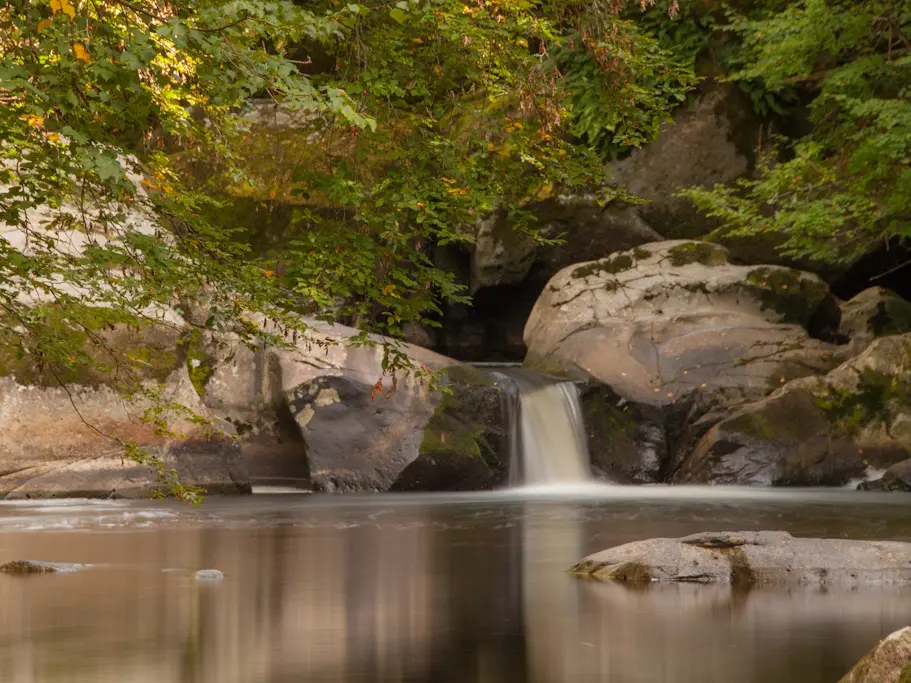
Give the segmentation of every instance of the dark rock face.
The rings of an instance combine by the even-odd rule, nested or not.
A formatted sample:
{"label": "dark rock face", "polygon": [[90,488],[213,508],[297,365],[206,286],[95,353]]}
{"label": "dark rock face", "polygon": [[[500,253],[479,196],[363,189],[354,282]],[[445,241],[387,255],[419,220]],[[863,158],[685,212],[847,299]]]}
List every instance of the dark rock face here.
{"label": "dark rock face", "polygon": [[694,108],[680,113],[673,122],[664,128],[656,141],[634,152],[629,158],[615,164],[614,183],[635,195],[649,200],[648,204],[636,207],[636,211],[648,226],[666,239],[698,238],[711,231],[712,226],[689,201],[674,196],[678,188],[693,186],[707,187],[731,182],[744,175],[752,167],[758,123],[747,98],[737,87],[718,86],[704,94]]}
{"label": "dark rock face", "polygon": [[886,336],[911,332],[911,303],[889,290],[877,286],[865,290],[841,306],[841,319],[839,331],[853,342],[865,345],[874,339]]}
{"label": "dark rock face", "polygon": [[874,491],[911,491],[911,459],[903,461],[888,468],[880,478],[870,481],[863,482],[857,486],[859,490]]}
{"label": "dark rock face", "polygon": [[619,483],[650,483],[664,480],[669,462],[668,430],[673,426],[673,411],[638,402],[628,401],[617,394],[608,386],[596,381],[581,382],[580,396],[588,439],[588,444],[593,473],[598,477]]}
{"label": "dark rock face", "polygon": [[762,531],[758,532],[711,532],[675,539],[666,538],[632,542],[588,556],[570,570],[574,573],[604,580],[614,580],[635,583],[652,581],[710,583],[747,587],[764,585],[845,586],[886,585],[911,585],[911,543],[794,538],[786,532]]}
{"label": "dark rock face", "polygon": [[[869,468],[880,469],[895,465],[911,457],[911,335],[898,335],[877,340],[858,356],[847,361],[826,375],[795,380],[768,397],[732,410],[701,437],[675,473],[674,482],[729,483],[763,485],[845,485],[850,479],[863,477]],[[884,485],[897,481],[891,477]]]}
{"label": "dark rock face", "polygon": [[852,670],[841,679],[839,683],[906,683],[911,680],[911,627],[907,627],[891,634],[882,640],[862,658]]}
{"label": "dark rock face", "polygon": [[510,415],[512,409],[509,404],[517,401],[516,389],[508,379],[493,380],[479,372],[473,377],[452,373],[451,394],[444,395],[424,429],[419,454],[401,473],[391,487],[392,491],[454,491],[485,490],[505,485],[509,476]]}
{"label": "dark rock face", "polygon": [[431,401],[406,391],[396,391],[388,395],[373,390],[373,386],[348,377],[322,376],[292,389],[288,395],[289,409],[299,426],[305,444],[312,485],[316,490],[337,491],[386,490],[418,452],[422,436],[422,428],[432,414]]}

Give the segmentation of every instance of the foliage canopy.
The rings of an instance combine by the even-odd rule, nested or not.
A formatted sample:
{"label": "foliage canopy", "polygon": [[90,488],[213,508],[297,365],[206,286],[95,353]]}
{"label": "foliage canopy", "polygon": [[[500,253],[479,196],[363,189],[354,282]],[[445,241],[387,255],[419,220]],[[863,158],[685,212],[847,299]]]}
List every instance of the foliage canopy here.
{"label": "foliage canopy", "polygon": [[[598,184],[603,167],[598,151],[646,142],[695,80],[692,72],[622,14],[624,0],[412,0],[343,3],[333,0],[297,4],[284,0],[10,0],[0,6],[0,220],[7,226],[0,241],[0,356],[5,374],[27,366],[60,385],[103,367],[126,392],[143,386],[143,361],[107,348],[111,329],[181,324],[170,313],[203,310],[202,316],[184,316],[200,327],[286,344],[285,332],[305,330],[300,313],[355,322],[365,331],[399,335],[406,322],[427,320],[444,299],[465,298],[451,275],[433,265],[428,245],[472,241],[475,220],[495,209],[511,212],[518,228],[537,236],[527,206],[559,188]],[[288,187],[277,189],[251,171],[247,156],[252,128],[249,102],[256,98],[273,101],[306,139],[309,152],[283,172]],[[230,221],[214,220],[242,187],[293,207],[294,231],[277,253],[261,254]],[[387,364],[393,373],[407,362],[393,350]],[[269,335],[254,320],[273,321],[279,333]]]}
{"label": "foliage canopy", "polygon": [[809,132],[795,140],[780,140],[778,154],[767,153],[755,177],[741,181],[737,187],[717,187],[711,190],[691,189],[685,192],[704,212],[720,221],[719,233],[736,237],[764,235],[774,237],[786,255],[836,263],[849,263],[878,243],[906,240],[911,236],[911,5],[900,0],[863,0],[859,2],[816,0],[800,0],[788,3],[772,2],[747,14],[732,14],[727,28],[739,37],[738,65],[729,78],[744,83],[761,83],[765,91],[807,103]]}

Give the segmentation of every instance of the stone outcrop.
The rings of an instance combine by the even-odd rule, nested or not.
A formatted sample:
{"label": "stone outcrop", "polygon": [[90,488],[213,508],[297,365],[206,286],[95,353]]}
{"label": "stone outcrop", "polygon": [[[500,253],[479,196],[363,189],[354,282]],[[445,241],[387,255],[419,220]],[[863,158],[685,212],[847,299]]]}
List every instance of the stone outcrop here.
{"label": "stone outcrop", "polygon": [[674,481],[751,484],[758,485],[843,485],[852,479],[864,477],[868,471],[890,467],[911,457],[911,335],[897,335],[876,340],[858,356],[847,361],[826,375],[803,378],[789,383],[768,397],[734,411],[708,430],[700,439],[675,476]]}
{"label": "stone outcrop", "polygon": [[531,366],[579,368],[609,387],[623,411],[613,422],[624,422],[637,434],[621,448],[607,447],[604,453],[629,453],[629,457],[617,455],[612,465],[626,472],[634,481],[663,480],[673,471],[689,425],[710,412],[716,422],[733,405],[762,398],[793,379],[828,372],[842,360],[840,348],[811,337],[808,332],[833,302],[824,282],[813,275],[781,267],[733,265],[725,248],[705,242],[671,241],[646,245],[596,261],[578,264],[562,270],[547,284],[524,328]]}
{"label": "stone outcrop", "polygon": [[[395,377],[384,371],[383,338],[374,338],[369,346],[349,344],[357,330],[312,322],[310,332],[288,348],[257,348],[229,335],[207,335],[188,346],[180,327],[167,326],[170,336],[153,327],[141,338],[113,344],[121,352],[142,352],[143,365],[149,367],[144,386],[154,395],[121,393],[116,378],[94,370],[62,386],[29,368],[10,366],[0,383],[0,498],[89,497],[150,497],[163,483],[153,468],[124,457],[124,442],[135,444],[176,472],[181,482],[203,487],[210,494],[249,493],[253,483],[286,485],[330,491],[386,491],[396,483],[404,488],[486,488],[505,480],[505,442],[500,389],[489,379],[484,383],[464,378],[484,375],[417,346],[399,347],[415,365],[436,371],[453,367],[449,393],[433,392],[418,373],[399,371]],[[415,464],[425,469],[421,477],[403,476],[404,469],[424,454],[437,456]],[[464,443],[472,448],[454,450],[444,464],[440,457],[446,449]],[[433,436],[448,442],[445,448],[432,448]]]}
{"label": "stone outcrop", "polygon": [[665,125],[655,141],[633,152],[628,158],[616,163],[613,168],[613,184],[648,202],[634,208],[632,212],[665,239],[692,238],[704,236],[711,228],[706,218],[698,212],[692,202],[675,196],[679,188],[692,186],[711,187],[717,184],[727,184],[746,174],[752,166],[757,140],[758,122],[747,99],[735,86],[716,86],[701,96],[692,109],[681,111],[671,123]]}
{"label": "stone outcrop", "polygon": [[654,581],[720,584],[744,587],[771,585],[820,586],[911,585],[911,543],[832,539],[795,538],[786,532],[762,531],[758,532],[708,532],[676,539],[662,538],[633,542],[590,555],[572,568],[570,572],[599,579],[637,583]]}
{"label": "stone outcrop", "polygon": [[[352,346],[346,342],[357,330],[314,322],[310,335],[293,349],[251,349],[236,343],[222,347],[202,396],[206,406],[236,427],[255,482],[259,477],[261,462],[274,463],[278,452],[284,453],[284,477],[317,490],[350,491],[421,490],[487,488],[505,479],[505,442],[500,389],[486,374],[419,347],[404,345],[399,348],[414,363],[444,373],[450,392],[433,392],[417,375],[399,371],[395,383],[383,369],[383,346]],[[269,470],[263,477],[277,483],[283,476]]]}
{"label": "stone outcrop", "polygon": [[855,665],[850,672],[843,677],[839,683],[905,683],[911,680],[911,627],[907,627],[891,634],[882,640]]}
{"label": "stone outcrop", "polygon": [[511,426],[508,420],[511,411],[507,404],[518,401],[517,389],[509,378],[492,376],[466,366],[454,366],[447,372],[450,382],[450,393],[444,394],[423,430],[418,456],[407,465],[390,488],[395,491],[454,491],[483,490],[506,484],[509,473],[508,452]]}
{"label": "stone outcrop", "polygon": [[[229,439],[213,437],[208,427],[187,419],[178,411],[166,410],[158,416],[159,426],[149,419],[147,411],[166,404],[181,405],[200,417],[217,421],[200,402],[184,366],[177,366],[163,383],[149,383],[159,392],[160,403],[144,397],[128,398],[106,384],[55,386],[19,383],[12,377],[0,378],[0,498],[91,497],[149,497],[161,484],[153,469],[124,459],[119,440],[135,443],[176,471],[184,483],[202,486],[212,493],[241,493],[249,491],[250,485],[239,449]],[[162,434],[162,426],[173,432],[170,436]]]}
{"label": "stone outcrop", "polygon": [[880,337],[911,332],[911,303],[889,290],[879,287],[871,287],[841,305],[841,316],[839,332],[858,346],[863,346]]}
{"label": "stone outcrop", "polygon": [[911,491],[911,458],[888,467],[879,478],[863,482],[858,485],[858,490],[877,491]]}

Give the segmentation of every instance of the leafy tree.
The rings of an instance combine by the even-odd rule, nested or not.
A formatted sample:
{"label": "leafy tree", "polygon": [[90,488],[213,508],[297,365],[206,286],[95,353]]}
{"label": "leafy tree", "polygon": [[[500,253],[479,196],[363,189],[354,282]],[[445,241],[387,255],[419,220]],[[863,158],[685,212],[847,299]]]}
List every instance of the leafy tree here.
{"label": "leafy tree", "polygon": [[683,192],[708,214],[720,221],[719,234],[733,236],[771,236],[780,242],[783,254],[835,263],[849,263],[878,243],[911,238],[911,5],[901,0],[865,0],[860,2],[803,0],[775,4],[750,16],[734,15],[729,27],[741,40],[739,67],[729,77],[735,81],[757,83],[774,95],[795,92],[807,103],[812,131],[798,140],[782,141],[779,155],[766,154],[755,178],[742,180],[737,187],[717,187],[711,190],[691,189]]}
{"label": "leafy tree", "polygon": [[[559,188],[599,184],[603,167],[595,146],[639,144],[649,139],[694,79],[691,73],[623,17],[623,0],[407,0],[367,3],[230,0],[10,0],[0,6],[0,218],[13,229],[0,243],[0,357],[4,369],[62,385],[98,371],[129,393],[145,386],[145,362],[110,346],[110,330],[176,324],[169,311],[205,310],[197,325],[279,345],[307,327],[298,314],[355,321],[362,329],[361,344],[373,330],[397,336],[405,322],[427,320],[443,298],[465,298],[451,275],[433,266],[427,245],[472,241],[475,220],[495,209],[513,213],[517,228],[537,236],[527,206]],[[249,101],[265,97],[281,106],[306,136],[306,153],[288,172],[288,187],[274,189],[250,167]],[[212,189],[258,188],[295,206],[293,237],[276,253],[258,254],[230,222],[211,220],[225,200]],[[393,347],[386,356],[390,373],[406,368],[408,360]],[[300,52],[320,52],[330,67],[316,70]],[[128,443],[129,456],[149,460]],[[270,320],[272,334],[255,321]]]}

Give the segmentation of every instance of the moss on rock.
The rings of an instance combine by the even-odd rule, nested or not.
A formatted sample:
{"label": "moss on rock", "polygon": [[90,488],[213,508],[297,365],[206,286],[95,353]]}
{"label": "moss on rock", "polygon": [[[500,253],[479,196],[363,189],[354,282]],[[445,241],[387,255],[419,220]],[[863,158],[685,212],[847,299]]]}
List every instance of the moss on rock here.
{"label": "moss on rock", "polygon": [[445,372],[450,379],[456,383],[469,386],[490,387],[494,386],[495,382],[491,375],[476,367],[469,364],[458,364],[446,368]]}
{"label": "moss on rock", "polygon": [[572,272],[572,277],[578,279],[605,273],[614,275],[632,269],[638,261],[651,257],[651,253],[645,249],[637,248],[629,252],[624,252],[577,267]]}
{"label": "moss on rock", "polygon": [[837,435],[850,436],[856,435],[866,426],[881,423],[890,423],[893,404],[911,406],[911,388],[907,380],[870,369],[864,369],[861,374],[856,388],[852,390],[829,387],[816,398],[816,404],[825,414],[834,427]]}
{"label": "moss on rock", "polygon": [[198,395],[203,396],[208,382],[214,373],[214,357],[206,352],[201,331],[197,329],[192,329],[181,338],[180,345],[185,353],[187,369],[191,382]]}
{"label": "moss on rock", "polygon": [[824,282],[815,278],[804,277],[800,272],[784,268],[766,267],[759,267],[751,270],[746,277],[748,289],[756,296],[763,308],[774,311],[782,322],[807,326],[819,306],[829,295],[828,289]]}
{"label": "moss on rock", "polygon": [[718,266],[728,263],[728,256],[726,248],[707,242],[686,242],[670,248],[667,252],[668,257],[672,266],[679,267],[695,263],[707,266]]}

